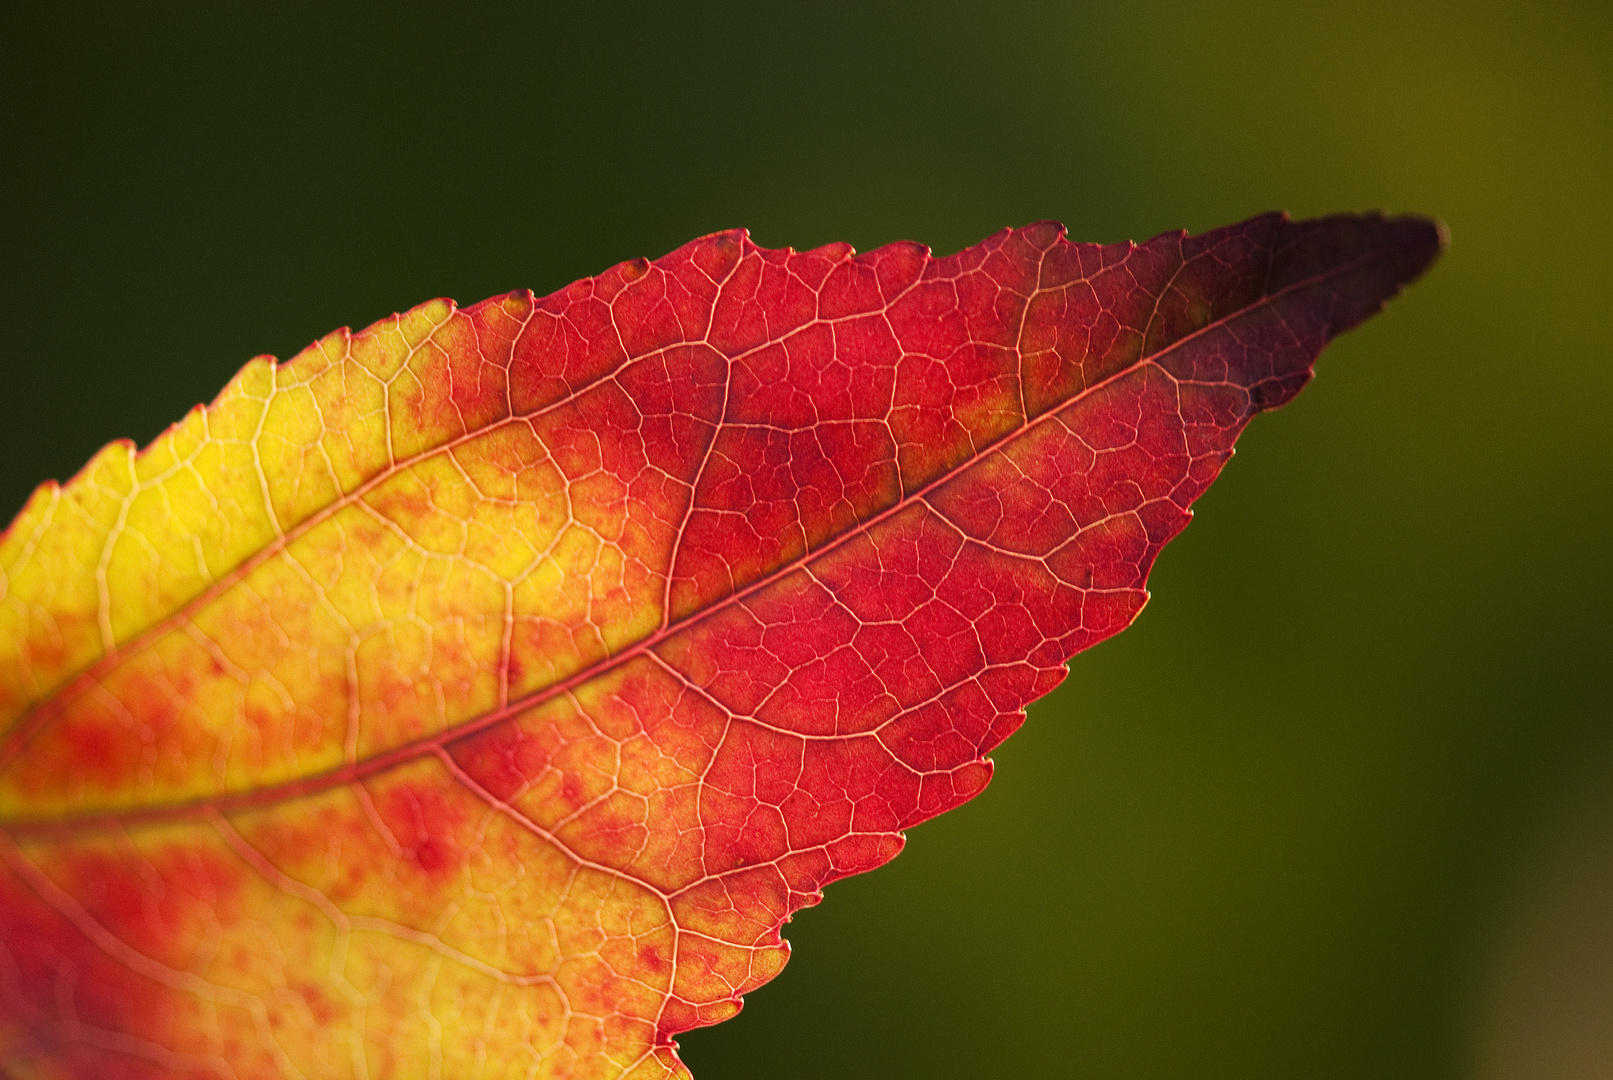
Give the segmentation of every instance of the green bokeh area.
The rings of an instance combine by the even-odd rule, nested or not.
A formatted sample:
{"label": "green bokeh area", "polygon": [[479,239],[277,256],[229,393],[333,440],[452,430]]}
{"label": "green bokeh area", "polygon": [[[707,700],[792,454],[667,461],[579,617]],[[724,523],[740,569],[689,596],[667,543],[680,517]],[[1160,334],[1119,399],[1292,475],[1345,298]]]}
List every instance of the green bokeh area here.
{"label": "green bokeh area", "polygon": [[951,252],[1005,225],[1058,217],[1078,239],[1113,241],[1224,224],[1270,208],[1304,215],[1380,207],[1442,216],[1454,243],[1430,277],[1324,356],[1317,381],[1290,407],[1255,422],[1191,527],[1159,560],[1151,604],[1130,631],[1074,661],[1070,678],[1000,751],[995,783],[973,803],[914,831],[904,855],[879,872],[839,884],[787,929],[796,955],[736,1020],[681,1040],[698,1080],[752,1077],[1488,1077],[1494,955],[1532,851],[1551,836],[1562,791],[1583,783],[1609,728],[1613,353],[1613,21],[1605,5],[1229,4],[905,5],[612,5],[330,8],[324,4],[10,5],[0,43],[4,152],[0,271],[12,312],[0,348],[0,519],[10,517],[39,479],[69,476],[109,437],[150,439],[259,352],[287,357],[318,335],[445,294],[468,302],[517,286],[547,292],[577,277],[738,224],[769,246],[917,239]]}

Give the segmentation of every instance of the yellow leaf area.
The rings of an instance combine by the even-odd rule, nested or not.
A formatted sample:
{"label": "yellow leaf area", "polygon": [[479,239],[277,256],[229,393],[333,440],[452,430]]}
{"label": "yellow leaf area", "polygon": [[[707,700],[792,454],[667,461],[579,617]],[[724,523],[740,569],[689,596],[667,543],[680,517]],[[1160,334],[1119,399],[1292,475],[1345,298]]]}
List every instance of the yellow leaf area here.
{"label": "yellow leaf area", "polygon": [[[13,1075],[434,1076],[660,1076],[678,1068],[654,1034],[673,969],[674,933],[665,898],[609,867],[591,866],[550,835],[602,793],[585,780],[526,798],[545,829],[449,779],[455,770],[441,751],[360,776],[359,764],[481,718],[596,661],[659,626],[678,499],[633,487],[646,463],[604,462],[580,412],[606,394],[566,402],[567,388],[511,385],[516,338],[541,332],[531,297],[511,296],[466,313],[436,301],[356,335],[334,333],[284,366],[253,360],[207,410],[198,408],[143,453],[113,443],[66,488],[42,487],[0,547],[0,720],[6,727],[0,810],[8,820],[109,815],[108,827],[66,838],[45,832],[5,842],[5,917],[59,950],[43,999],[17,956],[1,976],[0,1060]],[[568,750],[600,779],[646,790],[694,778],[704,746],[669,737],[645,763],[609,710],[610,678],[550,706],[583,733]],[[597,369],[619,366],[619,349],[586,358]],[[745,952],[761,978],[783,962]],[[278,789],[272,807],[251,808],[252,793]],[[154,806],[173,819],[130,824]],[[207,800],[235,794],[230,812]]]}

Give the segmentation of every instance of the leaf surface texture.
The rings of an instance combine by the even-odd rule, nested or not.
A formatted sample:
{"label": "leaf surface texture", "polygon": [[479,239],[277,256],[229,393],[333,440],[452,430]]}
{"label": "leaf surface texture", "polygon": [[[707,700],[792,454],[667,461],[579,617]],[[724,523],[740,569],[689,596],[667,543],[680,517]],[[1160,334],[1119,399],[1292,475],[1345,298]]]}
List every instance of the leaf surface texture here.
{"label": "leaf surface texture", "polygon": [[724,1019],[786,962],[781,923],[831,881],[889,861],[908,827],[970,799],[991,777],[987,755],[1062,678],[1070,656],[1126,627],[1144,603],[1148,568],[1225,462],[1246,421],[1298,393],[1327,339],[1369,316],[1435,257],[1443,238],[1422,218],[1343,217],[1298,223],[1271,214],[1198,237],[1170,233],[1141,246],[1073,244],[1053,222],[1005,231],[945,259],[903,242],[860,255],[841,244],[803,253],[759,248],[741,231],[702,237],[656,262],[630,262],[544,298],[516,292],[463,309],[439,299],[355,333],[336,331],[283,365],[263,356],[143,451],[114,442],[66,486],[42,485],[0,542],[0,1065],[17,1077],[657,1077],[686,1074],[672,1050],[676,1033]]}

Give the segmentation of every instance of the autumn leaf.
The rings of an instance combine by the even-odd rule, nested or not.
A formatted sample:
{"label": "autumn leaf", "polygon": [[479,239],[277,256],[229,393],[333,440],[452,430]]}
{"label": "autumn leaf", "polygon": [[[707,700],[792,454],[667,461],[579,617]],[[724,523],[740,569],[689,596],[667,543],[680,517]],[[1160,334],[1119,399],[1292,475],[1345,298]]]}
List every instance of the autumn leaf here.
{"label": "autumn leaf", "polygon": [[1442,234],[1422,218],[1342,217],[1299,223],[1271,214],[1196,238],[1171,233],[1141,246],[1071,244],[1053,222],[1005,231],[946,259],[904,242],[859,255],[843,244],[802,253],[757,248],[742,231],[709,235],[655,262],[629,262],[542,299],[516,292],[463,309],[436,300],[356,334],[334,332],[282,366],[263,356],[146,449],[111,443],[66,486],[42,485],[0,541],[0,1066],[15,1077],[656,1077],[682,1074],[672,1037],[725,1018],[786,962],[781,923],[834,879],[875,868],[900,851],[903,830],[974,796],[990,779],[988,754],[1063,677],[1070,656],[1124,628],[1142,607],[1147,570],[1224,463],[1247,419],[1296,395],[1327,339],[1368,317],[1435,258]]}

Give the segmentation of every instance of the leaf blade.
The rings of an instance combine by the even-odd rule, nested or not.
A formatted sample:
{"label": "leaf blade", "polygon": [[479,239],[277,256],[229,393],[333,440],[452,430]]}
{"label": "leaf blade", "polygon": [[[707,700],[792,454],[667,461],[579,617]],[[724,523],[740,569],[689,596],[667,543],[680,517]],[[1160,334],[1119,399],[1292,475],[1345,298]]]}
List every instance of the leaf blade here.
{"label": "leaf blade", "polygon": [[[1051,222],[1007,231],[943,260],[905,243],[855,257],[843,246],[799,254],[759,250],[738,232],[706,237],[654,263],[628,263],[541,300],[514,293],[462,311],[437,301],[354,336],[339,331],[280,368],[254,360],[221,396],[136,457],[126,444],[108,448],[66,490],[43,488],[0,542],[8,584],[0,811],[13,838],[11,891],[1,908],[42,940],[87,940],[134,917],[83,882],[141,866],[201,910],[230,882],[246,922],[274,926],[285,903],[326,927],[304,967],[360,970],[345,1007],[318,988],[278,995],[275,1016],[240,1011],[234,1026],[258,1032],[265,1076],[285,1072],[292,1053],[262,1030],[298,1029],[288,1043],[328,1064],[344,1038],[354,1062],[431,1041],[435,1012],[381,991],[377,970],[454,971],[458,998],[491,1025],[507,992],[549,1025],[521,1039],[550,1070],[672,1068],[672,1034],[720,1019],[784,964],[779,924],[831,879],[875,867],[900,850],[900,830],[968,799],[990,778],[985,755],[1061,677],[1067,657],[1125,626],[1141,606],[1147,571],[1252,415],[1297,393],[1326,339],[1366,317],[1433,258],[1443,237],[1419,219],[1339,218],[1295,225],[1272,215],[1200,237],[1165,236],[1140,247],[1069,244]],[[61,1019],[26,1021],[0,1044],[58,1046]],[[237,997],[270,969],[259,955],[215,976]],[[144,541],[88,555],[86,520]],[[27,870],[76,884],[47,915]],[[498,883],[528,865],[553,870],[517,896]],[[178,996],[195,995],[177,962],[151,976]],[[154,1023],[108,1002],[109,1032]],[[315,997],[348,1025],[312,1024]],[[94,565],[94,591],[60,570]],[[205,476],[227,477],[236,501],[219,498]]]}

